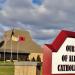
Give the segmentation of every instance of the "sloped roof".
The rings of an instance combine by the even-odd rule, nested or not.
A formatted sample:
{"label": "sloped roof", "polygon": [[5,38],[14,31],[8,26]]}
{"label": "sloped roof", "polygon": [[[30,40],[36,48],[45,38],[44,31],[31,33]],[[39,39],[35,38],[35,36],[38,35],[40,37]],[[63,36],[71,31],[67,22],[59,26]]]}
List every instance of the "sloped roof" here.
{"label": "sloped roof", "polygon": [[52,44],[44,44],[49,48],[54,52],[57,52],[67,37],[75,38],[75,32],[70,31],[62,30],[53,42]]}
{"label": "sloped roof", "polygon": [[[28,31],[21,30],[17,29],[14,29],[14,31],[13,29],[14,35],[15,37],[22,36],[25,38],[24,42],[20,43],[19,41],[15,42],[17,41],[13,41],[10,39],[6,44],[6,46],[4,42],[4,44],[1,48],[0,46],[0,52],[4,52],[3,51],[5,48],[6,52],[10,52],[11,51],[11,47],[13,52],[17,52],[18,49],[19,53],[41,53],[42,51],[42,50],[41,46],[35,43],[32,39]],[[6,31],[4,34],[5,37],[6,35],[9,39],[11,37],[12,31],[12,30],[8,30],[10,31]],[[12,43],[12,48],[11,45],[11,41]]]}

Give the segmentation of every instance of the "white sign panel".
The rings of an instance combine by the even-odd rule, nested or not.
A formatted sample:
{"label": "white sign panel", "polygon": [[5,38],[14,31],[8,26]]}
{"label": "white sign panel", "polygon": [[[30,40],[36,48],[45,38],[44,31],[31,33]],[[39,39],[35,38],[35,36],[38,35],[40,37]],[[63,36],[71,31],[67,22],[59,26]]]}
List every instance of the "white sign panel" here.
{"label": "white sign panel", "polygon": [[67,38],[57,52],[53,52],[52,55],[52,74],[75,74],[75,38]]}

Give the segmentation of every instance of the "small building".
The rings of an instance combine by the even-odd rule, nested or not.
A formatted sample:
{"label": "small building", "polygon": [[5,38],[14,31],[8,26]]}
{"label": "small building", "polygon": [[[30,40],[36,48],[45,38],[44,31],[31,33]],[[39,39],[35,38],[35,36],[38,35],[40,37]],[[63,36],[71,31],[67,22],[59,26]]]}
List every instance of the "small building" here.
{"label": "small building", "polygon": [[31,36],[30,35],[28,31],[26,31],[18,29],[12,29],[14,30],[9,30],[4,33],[3,39],[0,43],[0,60],[11,60],[9,59],[15,60],[28,61],[33,59],[34,57],[36,61],[38,59],[36,59],[39,54],[40,57],[42,62],[43,53],[42,52],[41,46],[37,44],[33,41]]}

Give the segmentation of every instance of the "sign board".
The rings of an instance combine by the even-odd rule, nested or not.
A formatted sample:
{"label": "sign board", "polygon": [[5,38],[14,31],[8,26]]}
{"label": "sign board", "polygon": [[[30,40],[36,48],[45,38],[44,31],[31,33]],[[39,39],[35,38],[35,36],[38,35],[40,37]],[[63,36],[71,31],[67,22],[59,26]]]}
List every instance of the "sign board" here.
{"label": "sign board", "polygon": [[44,58],[43,63],[43,75],[75,75],[75,32],[65,31],[61,31],[60,33],[52,44],[45,44],[43,47],[44,55],[43,60]]}
{"label": "sign board", "polygon": [[59,52],[52,52],[52,74],[75,74],[75,38],[67,38],[63,44],[58,51]]}

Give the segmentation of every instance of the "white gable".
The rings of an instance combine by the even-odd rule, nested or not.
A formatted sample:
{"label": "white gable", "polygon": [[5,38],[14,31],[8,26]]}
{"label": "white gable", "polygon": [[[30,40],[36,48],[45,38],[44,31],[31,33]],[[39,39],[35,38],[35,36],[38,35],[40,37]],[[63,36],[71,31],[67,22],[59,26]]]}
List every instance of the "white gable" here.
{"label": "white gable", "polygon": [[[75,56],[75,51],[70,51],[73,50],[75,50],[75,49],[74,45],[75,47],[75,38],[66,38],[66,39],[58,51],[59,52],[53,52],[52,55],[52,74],[75,74],[75,71],[73,71],[75,67],[75,60],[74,62]],[[68,49],[65,48],[68,46],[73,46],[74,48],[74,49],[72,47]],[[62,59],[65,55],[65,61],[62,60]],[[72,61],[70,61],[71,58]],[[67,50],[68,50],[68,51],[67,52]],[[68,69],[69,68],[71,69]]]}

